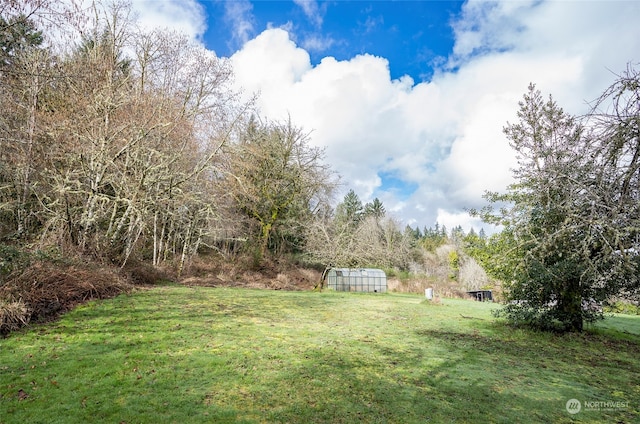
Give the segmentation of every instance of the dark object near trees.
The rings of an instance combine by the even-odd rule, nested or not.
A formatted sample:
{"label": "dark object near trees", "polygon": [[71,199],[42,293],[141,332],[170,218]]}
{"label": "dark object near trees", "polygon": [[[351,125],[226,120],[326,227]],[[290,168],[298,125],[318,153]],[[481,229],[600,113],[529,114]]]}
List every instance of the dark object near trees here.
{"label": "dark object near trees", "polygon": [[490,290],[478,290],[474,291],[468,291],[467,293],[478,301],[493,301],[492,295],[492,291]]}

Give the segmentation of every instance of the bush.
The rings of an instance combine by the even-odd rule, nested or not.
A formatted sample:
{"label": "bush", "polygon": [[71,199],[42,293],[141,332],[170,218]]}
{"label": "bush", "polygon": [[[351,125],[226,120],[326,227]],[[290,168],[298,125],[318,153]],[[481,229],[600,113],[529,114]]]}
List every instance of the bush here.
{"label": "bush", "polygon": [[640,306],[634,304],[630,302],[620,301],[616,301],[605,305],[603,309],[605,313],[616,313],[632,315],[640,315]]}
{"label": "bush", "polygon": [[37,322],[47,321],[55,318],[79,304],[94,299],[102,299],[116,296],[122,293],[131,291],[133,286],[129,281],[115,270],[90,264],[64,264],[41,260],[33,260],[29,267],[12,272],[0,288],[0,330],[5,336],[8,332],[16,330],[32,321]]}
{"label": "bush", "polygon": [[385,268],[384,271],[388,279],[389,278],[396,278],[401,281],[404,282],[408,281],[411,277],[409,271],[400,270],[396,268]]}

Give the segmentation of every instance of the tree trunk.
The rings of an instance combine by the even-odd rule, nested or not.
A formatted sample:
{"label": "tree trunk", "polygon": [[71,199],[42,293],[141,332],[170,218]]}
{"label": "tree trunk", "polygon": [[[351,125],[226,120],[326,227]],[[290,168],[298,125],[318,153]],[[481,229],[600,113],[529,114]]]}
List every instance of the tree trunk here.
{"label": "tree trunk", "polygon": [[568,287],[563,292],[557,306],[558,310],[558,315],[562,322],[564,327],[564,330],[570,332],[581,332],[583,328],[582,296],[580,292],[580,285],[579,281],[569,282]]}

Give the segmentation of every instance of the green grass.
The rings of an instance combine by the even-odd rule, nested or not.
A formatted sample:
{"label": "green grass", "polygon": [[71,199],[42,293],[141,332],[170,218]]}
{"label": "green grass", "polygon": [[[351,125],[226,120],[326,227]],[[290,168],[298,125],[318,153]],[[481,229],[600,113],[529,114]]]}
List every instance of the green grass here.
{"label": "green grass", "polygon": [[[490,312],[492,304],[450,299],[440,304],[426,303],[420,296],[268,291],[168,286],[81,306],[55,323],[31,328],[0,341],[0,423],[247,423],[270,422],[294,423],[557,422],[640,422],[640,317],[616,316],[584,334],[562,336],[512,329],[494,321]],[[573,398],[593,407],[573,415],[566,412],[566,402]],[[586,402],[619,402],[613,409]]]}

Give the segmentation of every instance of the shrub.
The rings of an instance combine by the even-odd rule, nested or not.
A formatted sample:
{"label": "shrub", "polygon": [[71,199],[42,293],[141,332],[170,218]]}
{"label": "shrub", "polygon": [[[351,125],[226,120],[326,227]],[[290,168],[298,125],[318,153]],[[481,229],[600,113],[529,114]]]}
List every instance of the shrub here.
{"label": "shrub", "polygon": [[29,267],[14,272],[8,276],[5,282],[0,288],[0,303],[2,311],[2,330],[4,334],[17,329],[31,321],[40,322],[52,319],[80,304],[89,300],[113,297],[124,292],[129,292],[133,287],[127,280],[114,270],[89,264],[64,265],[41,260],[34,260]]}

